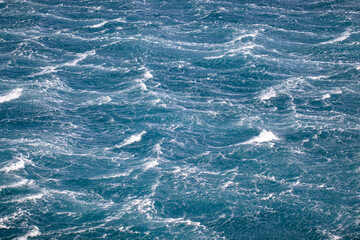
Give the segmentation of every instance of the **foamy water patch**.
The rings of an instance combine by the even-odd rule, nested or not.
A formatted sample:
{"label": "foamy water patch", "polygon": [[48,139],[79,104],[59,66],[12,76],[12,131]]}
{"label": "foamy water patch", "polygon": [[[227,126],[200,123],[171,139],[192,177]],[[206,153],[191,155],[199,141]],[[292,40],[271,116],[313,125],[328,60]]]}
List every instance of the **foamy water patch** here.
{"label": "foamy water patch", "polygon": [[26,235],[16,238],[18,240],[27,240],[30,236],[30,238],[35,237],[41,235],[41,232],[40,232],[38,227],[37,226],[33,226],[35,227],[29,232]]}
{"label": "foamy water patch", "polygon": [[31,75],[31,77],[33,77],[50,73],[53,73],[59,71],[59,67],[60,68],[68,66],[75,66],[79,63],[78,62],[82,61],[88,57],[96,54],[96,52],[95,50],[92,50],[81,53],[76,54],[76,58],[72,61],[66,62],[64,63],[51,66],[41,67],[42,71],[39,72]]}
{"label": "foamy water patch", "polygon": [[345,40],[351,36],[351,32],[348,30],[347,30],[344,32],[338,37],[332,40],[327,41],[319,44],[322,44],[320,45],[325,44],[331,44],[344,41]]}
{"label": "foamy water patch", "polygon": [[96,53],[96,51],[94,50],[89,50],[91,51],[87,51],[83,53],[79,53],[75,55],[78,57],[74,60],[70,62],[66,62],[63,66],[73,66],[77,65],[77,63],[85,59],[89,56],[95,55]]}
{"label": "foamy water patch", "polygon": [[259,135],[241,144],[257,144],[267,142],[275,141],[280,139],[270,131],[263,129]]}
{"label": "foamy water patch", "polygon": [[272,98],[277,96],[277,95],[276,91],[272,88],[271,88],[267,90],[262,93],[259,97],[259,99],[264,100],[262,101],[268,100]]}
{"label": "foamy water patch", "polygon": [[158,159],[152,159],[152,160],[147,162],[143,165],[144,169],[144,171],[148,171],[147,170],[155,167],[160,164],[159,163]]}
{"label": "foamy water patch", "polygon": [[332,96],[328,93],[326,94],[325,94],[320,98],[323,100],[328,99]]}
{"label": "foamy water patch", "polygon": [[189,226],[193,226],[197,228],[202,226],[203,227],[205,228],[206,227],[200,224],[202,223],[198,222],[189,220],[191,219],[177,218],[166,218],[165,217],[164,222],[168,223],[181,224],[185,224]]}
{"label": "foamy water patch", "polygon": [[132,212],[135,210],[136,210],[141,213],[146,214],[150,219],[150,217],[148,214],[154,210],[154,200],[148,197],[142,197],[140,198],[128,198],[128,204],[125,205],[124,208],[127,212]]}
{"label": "foamy water patch", "polygon": [[158,143],[154,145],[153,150],[156,154],[160,155],[163,154],[162,150],[161,145],[162,144]]}
{"label": "foamy water patch", "polygon": [[89,26],[89,28],[99,28],[103,26],[109,22],[107,21],[103,21],[103,22]]}
{"label": "foamy water patch", "polygon": [[119,148],[121,148],[125,146],[133,144],[133,143],[141,141],[143,135],[146,134],[146,131],[143,131],[137,134],[134,134],[128,138],[127,138],[121,143],[116,145],[112,148],[105,148],[105,150],[109,150]]}
{"label": "foamy water patch", "polygon": [[232,40],[229,43],[233,44],[237,42],[238,41],[240,41],[245,38],[249,37],[253,39],[255,39],[257,36],[259,32],[260,31],[256,30],[254,32],[241,35],[240,35],[236,37]]}
{"label": "foamy water patch", "polygon": [[3,96],[0,96],[0,103],[8,102],[16,99],[20,97],[22,93],[23,89],[19,88],[15,88],[17,89],[14,89],[7,94]]}
{"label": "foamy water patch", "polygon": [[27,196],[22,198],[16,199],[15,199],[9,202],[15,202],[22,203],[28,201],[35,201],[39,199],[43,198],[44,194],[42,193],[37,193],[39,194],[29,195]]}
{"label": "foamy water patch", "polygon": [[92,180],[108,179],[111,179],[116,178],[129,176],[134,170],[135,169],[130,169],[129,171],[121,173],[116,173],[108,175],[105,175],[97,177],[89,178]]}
{"label": "foamy water patch", "polygon": [[25,166],[26,164],[32,162],[29,159],[21,154],[14,158],[18,161],[10,163],[2,168],[1,167],[0,172],[4,172],[9,173],[7,172],[16,171],[25,168]]}
{"label": "foamy water patch", "polygon": [[147,79],[153,78],[153,76],[151,72],[150,72],[147,68],[144,74],[144,78]]}
{"label": "foamy water patch", "polygon": [[109,96],[103,96],[95,100],[90,100],[86,102],[83,104],[81,105],[100,105],[98,106],[111,102],[112,100],[113,99]]}
{"label": "foamy water patch", "polygon": [[33,185],[34,183],[34,181],[32,180],[23,179],[18,182],[8,185],[6,185],[0,186],[0,191],[2,191],[2,189],[11,188],[15,188],[20,187],[26,185]]}

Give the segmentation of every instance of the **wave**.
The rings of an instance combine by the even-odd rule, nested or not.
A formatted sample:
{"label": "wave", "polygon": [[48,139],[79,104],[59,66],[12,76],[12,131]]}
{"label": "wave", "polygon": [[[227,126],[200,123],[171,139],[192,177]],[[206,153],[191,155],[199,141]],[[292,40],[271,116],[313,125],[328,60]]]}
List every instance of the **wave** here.
{"label": "wave", "polygon": [[13,202],[22,203],[28,201],[35,201],[39,199],[41,199],[45,196],[44,195],[43,193],[37,193],[39,194],[29,195],[27,196],[22,198],[16,199],[10,201],[8,202]]}
{"label": "wave", "polygon": [[0,96],[0,103],[8,102],[16,99],[20,97],[22,93],[23,89],[21,88],[18,88],[14,89],[7,94],[3,96]]}
{"label": "wave", "polygon": [[158,159],[154,159],[151,161],[146,162],[143,166],[144,167],[144,171],[148,171],[147,170],[155,167],[160,164],[159,163]]}
{"label": "wave", "polygon": [[325,44],[331,44],[344,41],[345,40],[350,37],[352,33],[348,30],[347,30],[341,34],[342,35],[336,38],[335,39],[320,43],[320,45]]}
{"label": "wave", "polygon": [[108,175],[104,175],[96,177],[90,178],[92,180],[109,179],[111,179],[116,178],[129,176],[134,170],[135,169],[130,169],[129,171],[121,173],[116,173]]}
{"label": "wave", "polygon": [[75,66],[79,63],[78,62],[82,61],[88,57],[96,54],[96,50],[91,50],[83,53],[78,53],[77,52],[76,57],[73,61],[65,62],[65,63],[52,66],[50,66],[42,67],[43,70],[37,73],[31,75],[31,77],[33,77],[50,73],[57,72],[59,68],[65,67],[68,66]]}
{"label": "wave", "polygon": [[103,22],[89,26],[89,28],[98,28],[103,26],[109,22],[107,21],[103,21]]}
{"label": "wave", "polygon": [[99,106],[104,104],[109,103],[113,100],[112,99],[110,96],[104,96],[100,97],[94,100],[90,100],[80,105],[84,105],[86,106],[91,105],[89,106],[93,105],[97,105]]}
{"label": "wave", "polygon": [[270,131],[263,129],[259,135],[241,144],[256,144],[260,143],[273,141],[276,140],[280,140],[279,138]]}
{"label": "wave", "polygon": [[38,227],[37,226],[33,226],[35,227],[29,232],[26,235],[16,238],[18,240],[27,240],[30,236],[31,238],[34,237],[41,235],[41,232],[40,232]]}
{"label": "wave", "polygon": [[276,91],[272,88],[271,88],[268,90],[263,92],[259,97],[261,100],[268,100],[272,98],[277,96],[277,95]]}
{"label": "wave", "polygon": [[20,186],[29,185],[33,185],[34,183],[34,181],[32,180],[22,179],[21,181],[8,185],[0,186],[0,191],[2,191],[2,189],[13,188],[22,187]]}
{"label": "wave", "polygon": [[24,168],[26,163],[30,162],[30,160],[22,155],[19,155],[19,156],[15,158],[19,161],[15,162],[14,162],[7,165],[0,169],[0,172],[5,172],[7,173],[12,171],[16,171]]}
{"label": "wave", "polygon": [[143,131],[137,134],[135,134],[126,139],[121,143],[117,145],[116,145],[112,148],[105,148],[105,150],[115,149],[117,148],[121,148],[128,145],[133,144],[133,143],[141,141],[143,135],[146,134],[146,131]]}

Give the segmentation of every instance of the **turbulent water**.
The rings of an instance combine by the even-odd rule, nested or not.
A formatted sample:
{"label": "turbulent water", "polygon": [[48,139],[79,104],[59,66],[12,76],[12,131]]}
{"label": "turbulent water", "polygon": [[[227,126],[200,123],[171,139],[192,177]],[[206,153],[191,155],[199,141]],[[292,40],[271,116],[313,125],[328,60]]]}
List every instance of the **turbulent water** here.
{"label": "turbulent water", "polygon": [[292,239],[360,239],[360,2],[356,0],[237,0],[129,0],[97,1],[1,0],[0,8],[0,239]]}

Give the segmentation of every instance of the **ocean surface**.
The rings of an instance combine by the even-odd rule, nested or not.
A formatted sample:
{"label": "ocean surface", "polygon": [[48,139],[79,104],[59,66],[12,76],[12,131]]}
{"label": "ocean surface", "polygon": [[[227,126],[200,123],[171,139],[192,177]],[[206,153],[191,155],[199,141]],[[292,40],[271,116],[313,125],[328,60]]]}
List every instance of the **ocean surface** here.
{"label": "ocean surface", "polygon": [[360,239],[360,0],[354,0],[122,0],[0,0],[0,239],[317,239]]}

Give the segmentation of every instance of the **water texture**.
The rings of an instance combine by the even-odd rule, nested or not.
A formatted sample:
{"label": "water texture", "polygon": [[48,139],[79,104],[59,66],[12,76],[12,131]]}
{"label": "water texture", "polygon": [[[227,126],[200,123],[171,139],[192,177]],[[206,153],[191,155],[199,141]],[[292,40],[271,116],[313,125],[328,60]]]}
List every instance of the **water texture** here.
{"label": "water texture", "polygon": [[360,0],[243,0],[146,0],[142,1],[118,0],[107,1],[83,0],[48,1],[42,0],[1,0],[0,8],[0,239],[360,239]]}

